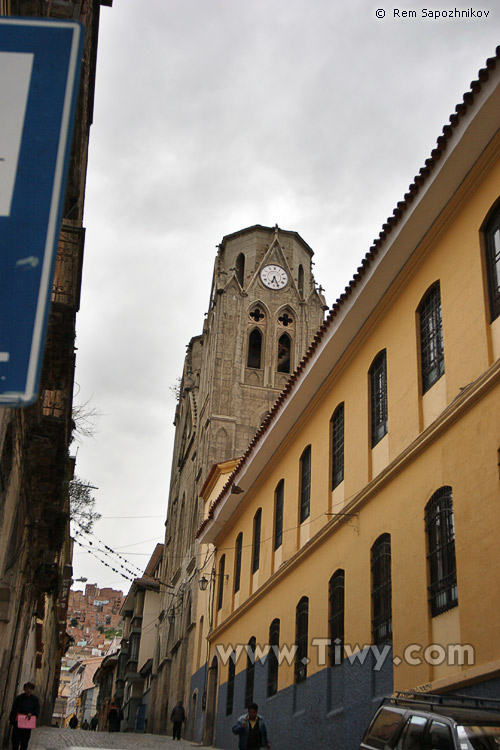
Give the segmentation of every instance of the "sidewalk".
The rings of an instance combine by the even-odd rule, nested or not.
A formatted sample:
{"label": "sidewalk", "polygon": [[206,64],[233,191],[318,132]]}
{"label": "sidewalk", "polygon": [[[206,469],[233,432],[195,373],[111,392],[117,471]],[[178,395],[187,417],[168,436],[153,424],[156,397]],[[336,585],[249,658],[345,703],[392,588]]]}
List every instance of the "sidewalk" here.
{"label": "sidewalk", "polygon": [[67,728],[41,727],[33,730],[28,750],[56,750],[60,748],[98,748],[114,750],[168,750],[207,750],[206,746],[201,746],[187,740],[174,741],[171,737],[163,735],[127,733],[115,733],[84,731],[79,729],[75,730]]}

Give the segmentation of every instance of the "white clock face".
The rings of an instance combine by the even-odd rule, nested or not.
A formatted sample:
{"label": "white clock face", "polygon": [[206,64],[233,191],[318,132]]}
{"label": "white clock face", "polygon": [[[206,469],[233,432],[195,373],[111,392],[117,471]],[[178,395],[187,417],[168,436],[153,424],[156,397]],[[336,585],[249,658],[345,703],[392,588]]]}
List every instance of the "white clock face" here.
{"label": "white clock face", "polygon": [[288,277],[286,271],[279,265],[272,264],[266,266],[261,270],[260,277],[264,285],[271,289],[279,290],[285,287],[288,281]]}

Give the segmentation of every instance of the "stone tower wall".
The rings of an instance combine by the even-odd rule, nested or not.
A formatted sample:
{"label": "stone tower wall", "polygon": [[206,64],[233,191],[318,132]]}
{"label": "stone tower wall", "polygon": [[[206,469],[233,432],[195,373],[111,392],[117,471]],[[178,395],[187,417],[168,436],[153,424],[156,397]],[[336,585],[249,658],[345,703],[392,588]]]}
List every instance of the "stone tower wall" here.
{"label": "stone tower wall", "polygon": [[[213,464],[242,455],[306,350],[324,318],[325,300],[316,288],[311,268],[312,251],[297,233],[258,226],[224,237],[215,260],[210,306],[201,335],[191,339],[186,355],[175,419],[176,432],[174,444],[162,576],[165,583],[159,627],[152,706],[173,706],[180,698],[188,706],[190,702],[189,688],[192,671],[193,629],[198,620],[196,613],[197,591],[198,546],[195,537],[202,513],[199,492]],[[276,264],[286,271],[288,280],[282,289],[269,289],[261,282],[260,273],[263,265]],[[257,327],[262,335],[261,367],[248,367],[249,335]],[[291,364],[289,373],[277,371],[279,337],[286,333],[291,339]],[[153,708],[147,724],[155,731],[163,731],[165,727],[160,711]],[[169,623],[168,613],[175,610],[175,622]],[[243,272],[238,260],[243,254],[245,259]]]}

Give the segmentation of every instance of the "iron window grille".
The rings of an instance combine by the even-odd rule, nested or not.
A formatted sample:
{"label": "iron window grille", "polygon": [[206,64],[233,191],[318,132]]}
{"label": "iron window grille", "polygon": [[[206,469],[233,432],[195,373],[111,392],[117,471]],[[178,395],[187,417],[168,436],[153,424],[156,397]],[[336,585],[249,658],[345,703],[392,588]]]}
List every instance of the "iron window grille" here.
{"label": "iron window grille", "polygon": [[233,650],[229,660],[228,671],[227,689],[226,704],[226,717],[233,713],[234,694],[235,674],[235,666],[236,654]]}
{"label": "iron window grille", "polygon": [[225,573],[225,555],[222,555],[219,564],[219,576],[218,589],[217,610],[222,609],[223,597],[224,575]]}
{"label": "iron window grille", "polygon": [[386,351],[382,350],[376,357],[370,369],[371,410],[371,444],[373,448],[387,433],[388,429],[387,379]]}
{"label": "iron window grille", "polygon": [[445,486],[435,492],[427,504],[425,510],[425,519],[428,542],[428,555],[430,575],[429,598],[432,616],[436,616],[456,606],[458,602],[457,580],[453,508],[451,487]]}
{"label": "iron window grille", "polygon": [[494,213],[487,225],[485,230],[486,260],[486,265],[490,310],[490,321],[493,322],[500,314],[500,205]]}
{"label": "iron window grille", "polygon": [[240,588],[241,571],[242,551],[242,547],[243,533],[241,532],[238,536],[236,541],[235,558],[235,564],[234,587],[235,594]]}
{"label": "iron window grille", "polygon": [[332,425],[332,490],[336,488],[344,479],[344,402],[337,407],[332,419],[331,423]]}
{"label": "iron window grille", "polygon": [[329,626],[330,648],[330,666],[335,666],[339,664],[343,661],[344,651],[344,626],[345,604],[345,571],[339,568],[330,579],[329,584]]}
{"label": "iron window grille", "polygon": [[253,538],[252,572],[255,573],[259,569],[260,561],[260,551],[261,529],[261,523],[262,509],[258,509],[254,517]]}
{"label": "iron window grille", "polygon": [[270,697],[277,693],[278,685],[278,677],[279,663],[276,651],[279,649],[280,619],[276,619],[271,622],[269,633],[269,644],[270,648],[268,656],[267,696]]}
{"label": "iron window grille", "polygon": [[248,707],[253,702],[255,669],[255,658],[256,638],[252,637],[249,641],[247,648],[247,661],[245,687],[245,707]]}
{"label": "iron window grille", "polygon": [[420,339],[421,370],[422,376],[422,390],[424,394],[444,373],[445,369],[442,324],[442,316],[440,290],[440,286],[437,282],[425,296],[419,307]]}
{"label": "iron window grille", "polygon": [[302,597],[296,608],[296,651],[294,668],[295,682],[299,683],[306,680],[307,676],[308,631],[308,621],[309,601],[307,597]]}
{"label": "iron window grille", "polygon": [[283,520],[284,498],[284,480],[282,479],[278,484],[275,491],[275,518],[274,541],[274,550],[278,549],[282,545],[283,531]]}
{"label": "iron window grille", "polygon": [[383,534],[375,541],[371,551],[372,595],[372,633],[374,645],[392,641],[392,593],[391,570],[391,539],[389,534]]}
{"label": "iron window grille", "polygon": [[300,524],[309,517],[310,513],[311,472],[311,446],[308,446],[304,451],[300,460]]}

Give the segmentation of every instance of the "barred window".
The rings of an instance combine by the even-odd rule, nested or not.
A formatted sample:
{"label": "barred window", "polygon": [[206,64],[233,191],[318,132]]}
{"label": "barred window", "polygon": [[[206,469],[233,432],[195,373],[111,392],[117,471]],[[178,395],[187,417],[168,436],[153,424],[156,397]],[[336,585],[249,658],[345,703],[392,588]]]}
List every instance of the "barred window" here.
{"label": "barred window", "polygon": [[331,420],[332,440],[332,490],[336,488],[344,479],[344,403],[341,403],[337,408]]}
{"label": "barred window", "polygon": [[242,551],[242,547],[243,533],[240,533],[236,539],[235,552],[235,563],[234,586],[234,591],[235,593],[240,590],[241,569]]}
{"label": "barred window", "polygon": [[392,641],[392,593],[391,570],[391,541],[390,534],[381,534],[372,546],[371,553],[372,595],[372,633],[374,645]]}
{"label": "barred window", "polygon": [[249,641],[247,648],[247,661],[245,685],[245,706],[247,709],[254,700],[254,688],[255,666],[255,658],[256,638],[252,636]]}
{"label": "barred window", "polygon": [[344,610],[345,588],[345,571],[339,568],[331,577],[329,583],[329,626],[330,648],[330,665],[333,666],[340,664],[343,660],[344,652]]}
{"label": "barred window", "polygon": [[425,295],[419,307],[420,337],[420,347],[422,382],[422,390],[424,394],[445,372],[441,307],[440,286],[439,281]]}
{"label": "barred window", "polygon": [[428,555],[430,575],[429,598],[433,617],[456,606],[458,602],[453,508],[451,487],[445,486],[436,491],[427,504],[425,510],[425,518],[428,543]]}
{"label": "barred window", "polygon": [[280,622],[280,619],[276,619],[271,622],[269,633],[269,642],[270,650],[268,656],[267,696],[270,697],[277,693],[278,683],[278,675],[279,665],[277,653],[276,653],[279,648]]}
{"label": "barred window", "polygon": [[274,536],[274,550],[278,549],[282,545],[283,531],[283,520],[284,498],[284,480],[282,479],[278,484],[275,491],[275,513]]}
{"label": "barred window", "polygon": [[261,529],[261,523],[262,509],[258,509],[254,517],[253,532],[253,543],[252,566],[252,573],[255,573],[259,569],[260,561],[260,551]]}
{"label": "barred window", "polygon": [[227,695],[226,698],[226,716],[232,714],[233,710],[234,695],[235,673],[235,668],[236,654],[234,650],[230,657],[228,667]]}
{"label": "barred window", "polygon": [[218,587],[217,610],[219,610],[222,608],[223,598],[223,592],[225,569],[225,555],[223,554],[220,560],[219,565]]}
{"label": "barred window", "polygon": [[300,523],[310,516],[311,472],[311,446],[309,445],[304,451],[300,460]]}
{"label": "barred window", "polygon": [[255,327],[251,332],[249,338],[248,351],[247,366],[248,368],[261,369],[262,335],[260,331]]}
{"label": "barred window", "polygon": [[302,597],[296,608],[296,644],[297,648],[295,656],[295,663],[294,668],[295,678],[295,682],[298,683],[306,680],[307,674],[308,633],[308,622],[309,600],[307,597]]}
{"label": "barred window", "polygon": [[490,318],[492,323],[500,314],[500,203],[485,227],[485,233],[486,266],[490,309]]}
{"label": "barred window", "polygon": [[371,444],[373,448],[387,433],[388,429],[387,379],[386,354],[386,350],[382,350],[377,356],[373,362],[370,371],[371,411]]}

